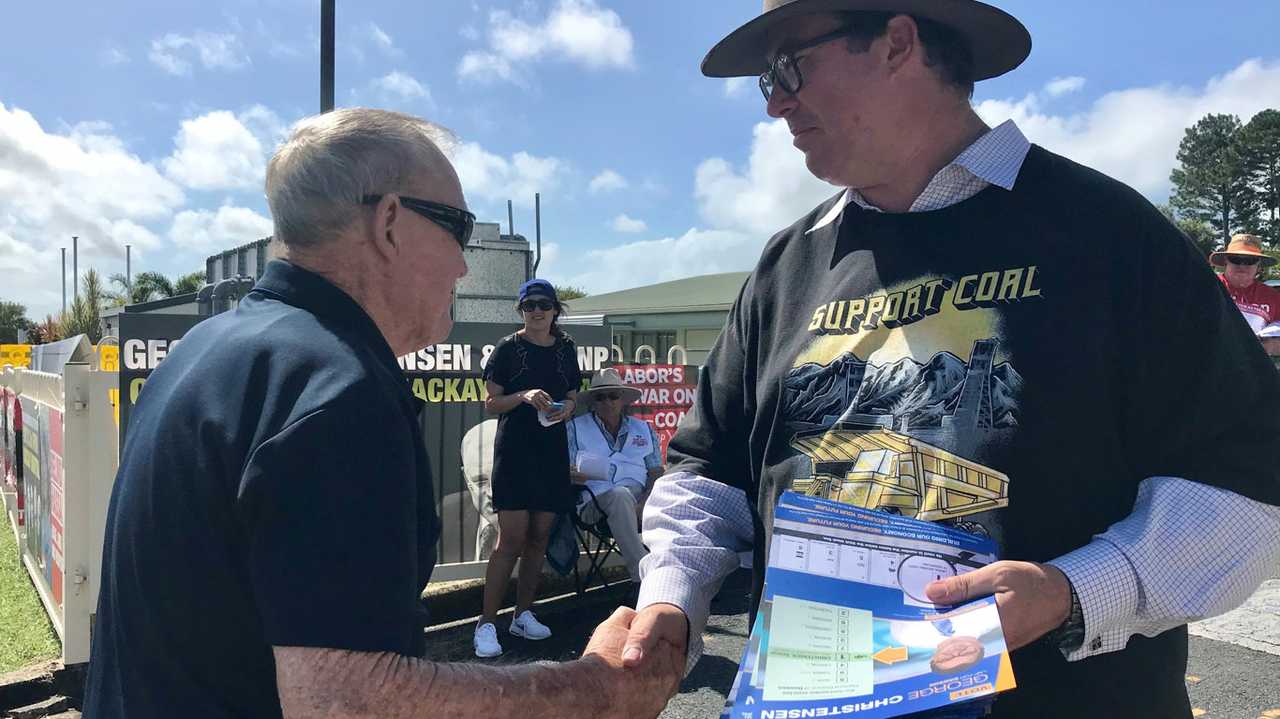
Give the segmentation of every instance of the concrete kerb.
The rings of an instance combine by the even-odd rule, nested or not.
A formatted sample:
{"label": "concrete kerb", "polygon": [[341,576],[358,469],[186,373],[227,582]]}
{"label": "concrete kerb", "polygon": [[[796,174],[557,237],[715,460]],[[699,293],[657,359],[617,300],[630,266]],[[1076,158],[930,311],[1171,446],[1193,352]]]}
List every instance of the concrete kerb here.
{"label": "concrete kerb", "polygon": [[0,676],[0,714],[57,696],[67,696],[77,707],[82,699],[86,665],[74,665],[68,669],[56,660],[29,666]]}

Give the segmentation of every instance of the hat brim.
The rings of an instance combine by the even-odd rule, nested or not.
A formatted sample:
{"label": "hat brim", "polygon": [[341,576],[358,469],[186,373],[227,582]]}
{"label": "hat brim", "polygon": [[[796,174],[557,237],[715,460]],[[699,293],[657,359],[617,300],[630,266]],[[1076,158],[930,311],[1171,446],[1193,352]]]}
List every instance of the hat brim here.
{"label": "hat brim", "polygon": [[1032,37],[1020,21],[1002,10],[975,0],[797,0],[762,14],[735,30],[715,45],[702,61],[701,70],[708,77],[758,76],[768,69],[767,54],[769,34],[780,23],[798,16],[828,12],[872,11],[907,14],[935,21],[958,31],[968,42],[973,53],[975,81],[989,79],[1007,73],[1021,64],[1030,54]]}
{"label": "hat brim", "polygon": [[1239,252],[1216,251],[1210,254],[1210,261],[1213,266],[1223,267],[1226,263],[1226,258],[1230,256],[1251,257],[1260,258],[1260,267],[1270,267],[1278,261],[1274,258],[1264,254],[1247,253]]}
{"label": "hat brim", "polygon": [[640,390],[636,388],[628,386],[601,386],[596,388],[583,390],[579,392],[578,396],[581,401],[579,406],[588,407],[593,401],[592,396],[594,392],[601,392],[616,391],[623,394],[624,403],[628,404],[634,402],[640,398],[642,394]]}

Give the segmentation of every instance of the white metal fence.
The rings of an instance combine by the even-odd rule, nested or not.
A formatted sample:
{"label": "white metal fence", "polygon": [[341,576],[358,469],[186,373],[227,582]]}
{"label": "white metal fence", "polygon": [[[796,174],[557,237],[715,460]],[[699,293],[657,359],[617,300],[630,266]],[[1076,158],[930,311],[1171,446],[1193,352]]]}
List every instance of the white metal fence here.
{"label": "white metal fence", "polygon": [[[106,510],[119,455],[109,394],[118,380],[115,372],[94,372],[87,363],[67,363],[63,375],[9,368],[0,371],[0,394],[6,432],[6,449],[18,466],[9,471],[14,477],[21,476],[20,485],[6,484],[4,495],[8,518],[17,538],[22,559],[62,643],[64,665],[88,662],[92,618],[96,608]],[[23,498],[24,510],[20,522],[17,507],[19,494]]]}

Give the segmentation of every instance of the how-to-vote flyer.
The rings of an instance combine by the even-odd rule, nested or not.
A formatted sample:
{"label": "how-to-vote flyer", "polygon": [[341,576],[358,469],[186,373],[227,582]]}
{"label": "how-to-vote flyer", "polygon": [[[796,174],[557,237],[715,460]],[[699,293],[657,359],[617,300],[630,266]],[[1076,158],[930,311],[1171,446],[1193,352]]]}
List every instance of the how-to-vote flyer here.
{"label": "how-to-vote flyer", "polygon": [[[777,506],[762,601],[723,716],[733,719],[781,719],[853,716],[861,718],[893,717],[976,700],[1016,686],[994,598],[984,598],[954,607],[938,607],[927,600],[924,589],[930,582],[974,570],[996,560],[996,546],[991,540],[931,523],[786,492]],[[949,709],[944,716],[981,715],[981,705]]]}

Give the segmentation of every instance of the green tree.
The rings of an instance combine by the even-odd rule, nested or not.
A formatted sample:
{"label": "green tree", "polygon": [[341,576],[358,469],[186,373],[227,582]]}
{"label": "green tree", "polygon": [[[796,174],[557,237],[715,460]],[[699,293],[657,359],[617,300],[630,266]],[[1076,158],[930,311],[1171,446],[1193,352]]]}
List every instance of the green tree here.
{"label": "green tree", "polygon": [[1170,175],[1175,189],[1170,202],[1180,217],[1201,220],[1211,225],[1224,245],[1233,233],[1249,224],[1256,213],[1256,200],[1242,156],[1240,142],[1241,123],[1236,116],[1223,114],[1209,114],[1186,131],[1177,154],[1179,165]]}
{"label": "green tree", "polygon": [[26,316],[26,306],[16,302],[0,301],[0,343],[17,343],[19,331],[28,330],[33,325]]}
{"label": "green tree", "polygon": [[175,294],[173,283],[161,273],[150,271],[145,271],[137,274],[134,278],[134,292],[139,293],[147,297],[147,301],[170,297]]}
{"label": "green tree", "polygon": [[1219,239],[1212,226],[1200,219],[1182,217],[1178,217],[1169,205],[1161,205],[1157,208],[1188,237],[1198,249],[1202,255],[1206,258],[1216,249],[1220,246]]}
{"label": "green tree", "polygon": [[565,285],[556,287],[556,294],[560,300],[565,301],[576,299],[587,296],[587,291],[575,286]]}
{"label": "green tree", "polygon": [[1241,130],[1240,143],[1243,159],[1248,178],[1257,199],[1257,212],[1249,230],[1263,237],[1272,247],[1280,247],[1280,111],[1269,109],[1256,114]]}
{"label": "green tree", "polygon": [[173,294],[178,295],[196,292],[205,284],[205,273],[202,269],[182,276],[173,282]]}
{"label": "green tree", "polygon": [[95,270],[91,268],[86,271],[81,283],[81,292],[74,300],[66,315],[62,320],[64,335],[73,337],[80,334],[87,335],[91,343],[97,344],[102,336],[100,317],[105,294],[99,276]]}

